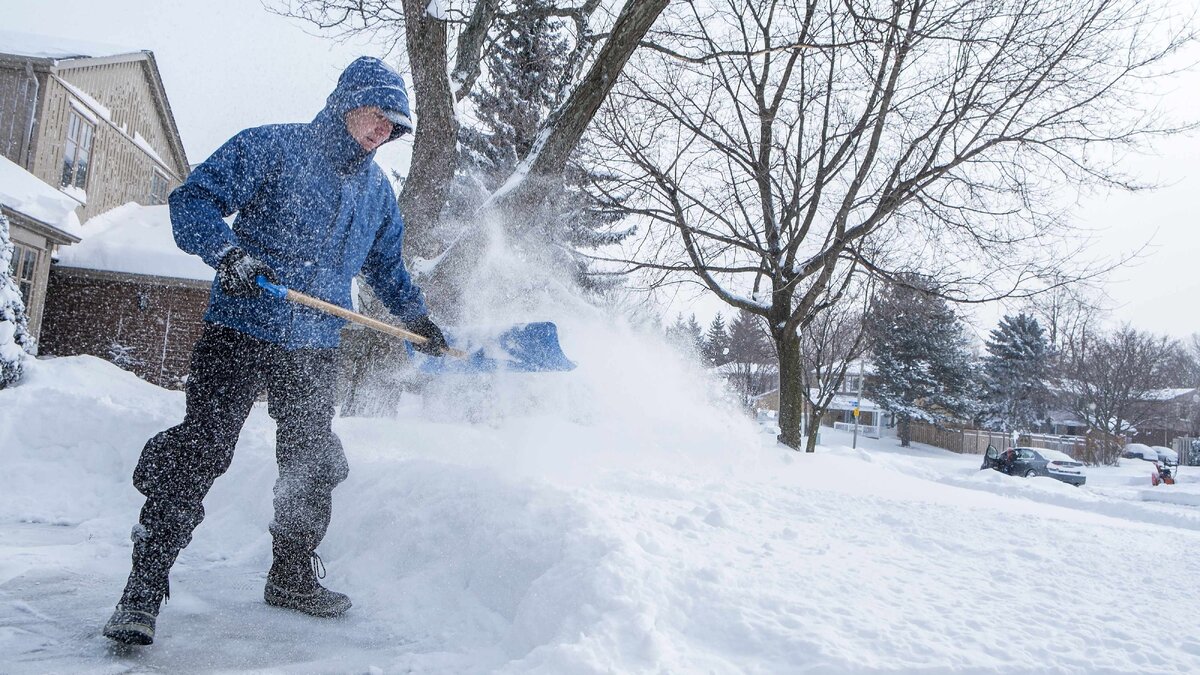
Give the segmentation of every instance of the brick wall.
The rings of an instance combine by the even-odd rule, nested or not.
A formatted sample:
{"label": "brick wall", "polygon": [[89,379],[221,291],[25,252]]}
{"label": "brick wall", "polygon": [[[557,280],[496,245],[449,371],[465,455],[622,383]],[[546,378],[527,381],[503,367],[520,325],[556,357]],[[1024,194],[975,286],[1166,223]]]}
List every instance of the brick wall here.
{"label": "brick wall", "polygon": [[209,283],[158,277],[54,267],[49,278],[39,350],[39,354],[61,356],[88,354],[108,359],[148,381],[163,387],[180,388],[189,366],[191,351],[202,330],[202,320],[209,298]]}

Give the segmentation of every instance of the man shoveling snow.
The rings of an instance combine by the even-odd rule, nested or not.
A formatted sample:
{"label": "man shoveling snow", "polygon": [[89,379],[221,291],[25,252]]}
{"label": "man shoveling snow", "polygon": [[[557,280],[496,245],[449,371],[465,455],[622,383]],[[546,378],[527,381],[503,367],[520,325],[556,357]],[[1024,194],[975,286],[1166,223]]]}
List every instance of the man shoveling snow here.
{"label": "man shoveling snow", "polygon": [[[152,644],[159,607],[169,592],[168,577],[171,566],[204,516],[202,501],[216,479],[229,468],[237,438],[255,400],[266,390],[270,415],[278,422],[276,448],[279,476],[274,488],[273,561],[264,592],[266,603],[322,617],[340,616],[352,606],[349,598],[318,583],[324,571],[316,552],[330,521],[333,488],[347,477],[348,467],[341,443],[332,430],[337,347],[343,320],[264,295],[255,280],[260,276],[346,308],[350,306],[350,280],[361,271],[385,305],[426,342],[416,347],[426,354],[440,355],[448,348],[440,328],[430,319],[420,290],[411,280],[401,259],[403,224],[393,189],[372,159],[377,147],[412,131],[407,93],[401,76],[378,59],[363,57],[346,67],[325,107],[310,124],[265,125],[240,132],[200,165],[169,199],[176,244],[217,269],[203,333],[194,348],[187,387],[185,420],[147,441],[134,472],[134,486],[147,498],[133,532],[132,570],[118,606],[103,631],[107,637],[126,644]],[[222,219],[238,212],[231,230]]]}

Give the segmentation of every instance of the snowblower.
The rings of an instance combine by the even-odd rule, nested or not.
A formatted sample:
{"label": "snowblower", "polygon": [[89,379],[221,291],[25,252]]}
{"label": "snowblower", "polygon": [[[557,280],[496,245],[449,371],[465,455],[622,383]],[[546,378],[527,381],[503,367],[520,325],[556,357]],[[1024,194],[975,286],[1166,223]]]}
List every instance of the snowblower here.
{"label": "snowblower", "polygon": [[559,344],[556,325],[551,322],[539,322],[512,326],[499,331],[445,329],[446,341],[464,348],[448,348],[446,354],[454,358],[428,357],[415,353],[412,344],[422,344],[428,340],[420,335],[268,281],[265,277],[260,276],[255,280],[265,292],[276,298],[293,302],[324,312],[404,340],[408,355],[423,373],[483,373],[499,371],[532,372],[569,371],[576,366],[566,357]]}

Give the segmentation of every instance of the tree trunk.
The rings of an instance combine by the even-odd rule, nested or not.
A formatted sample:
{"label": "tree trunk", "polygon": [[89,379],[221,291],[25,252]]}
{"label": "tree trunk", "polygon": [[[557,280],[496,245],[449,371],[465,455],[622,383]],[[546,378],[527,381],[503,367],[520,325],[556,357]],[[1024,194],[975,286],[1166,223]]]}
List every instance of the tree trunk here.
{"label": "tree trunk", "polygon": [[430,17],[425,10],[428,4],[425,0],[404,0],[406,43],[412,71],[416,120],[412,161],[400,198],[400,207],[406,223],[406,244],[408,255],[429,258],[439,254],[440,244],[433,236],[454,177],[458,162],[457,143],[459,129],[448,71],[446,22]]}
{"label": "tree trunk", "polygon": [[821,416],[817,415],[818,424],[813,424],[806,428],[806,444],[805,451],[808,453],[814,453],[817,443],[820,426],[819,421]]}
{"label": "tree trunk", "polygon": [[[801,424],[804,412],[803,375],[803,365],[801,357],[799,340],[776,336],[779,361],[779,423],[780,433],[777,438],[779,442],[796,450],[800,450],[803,439]],[[819,425],[810,419],[809,427],[814,428]]]}
{"label": "tree trunk", "polygon": [[909,417],[905,415],[897,415],[897,421],[898,435],[900,439],[902,447],[909,447],[911,443],[911,421]]}

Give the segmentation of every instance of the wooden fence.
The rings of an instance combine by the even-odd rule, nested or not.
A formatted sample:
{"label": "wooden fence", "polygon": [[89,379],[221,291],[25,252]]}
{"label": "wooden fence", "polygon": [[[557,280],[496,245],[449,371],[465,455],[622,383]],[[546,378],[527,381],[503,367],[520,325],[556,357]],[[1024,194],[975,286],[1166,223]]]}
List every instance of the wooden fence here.
{"label": "wooden fence", "polygon": [[[962,454],[983,454],[990,444],[1002,453],[1014,446],[1013,434],[969,428],[939,427],[927,423],[912,422],[911,427],[911,440]],[[1086,436],[1061,436],[1045,434],[1020,434],[1016,439],[1016,446],[1058,450],[1077,460],[1090,464],[1110,463],[1125,445],[1124,438],[1112,438],[1094,434]]]}

